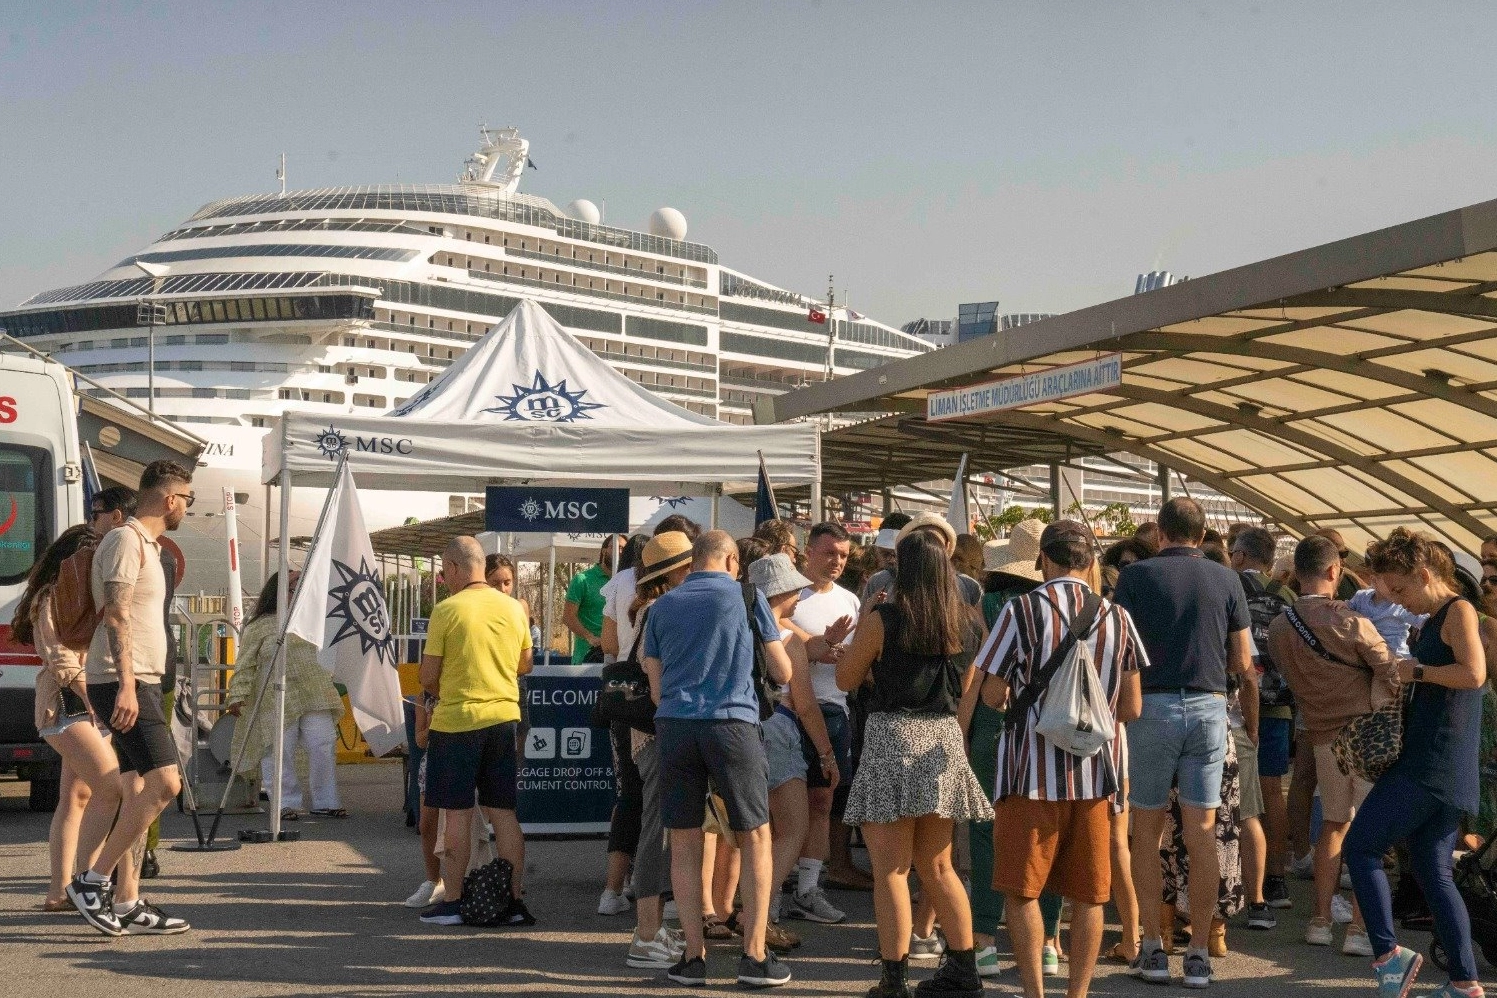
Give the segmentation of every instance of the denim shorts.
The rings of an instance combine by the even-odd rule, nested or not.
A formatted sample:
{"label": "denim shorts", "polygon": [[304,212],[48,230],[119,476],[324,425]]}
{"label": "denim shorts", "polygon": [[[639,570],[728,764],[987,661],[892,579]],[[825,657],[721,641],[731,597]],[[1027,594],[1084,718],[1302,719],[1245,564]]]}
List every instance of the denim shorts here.
{"label": "denim shorts", "polygon": [[1293,721],[1288,718],[1260,717],[1258,754],[1259,772],[1261,777],[1282,777],[1289,771]]}
{"label": "denim shorts", "polygon": [[801,735],[797,719],[783,709],[777,709],[769,718],[762,723],[765,751],[768,763],[768,787],[770,791],[792,780],[798,779],[805,780],[807,775],[807,767],[801,748]]}
{"label": "denim shorts", "polygon": [[1144,693],[1141,717],[1128,724],[1129,770],[1129,802],[1135,809],[1158,810],[1167,806],[1172,785],[1178,785],[1181,804],[1209,810],[1220,806],[1222,777],[1229,732],[1225,697],[1211,693],[1187,691],[1180,692]]}

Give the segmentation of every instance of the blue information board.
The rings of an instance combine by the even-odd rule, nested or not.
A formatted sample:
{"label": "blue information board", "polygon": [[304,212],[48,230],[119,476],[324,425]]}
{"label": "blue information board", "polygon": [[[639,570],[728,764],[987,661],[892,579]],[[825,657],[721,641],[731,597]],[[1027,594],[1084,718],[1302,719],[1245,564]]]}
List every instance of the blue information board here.
{"label": "blue information board", "polygon": [[486,490],[485,529],[494,532],[591,534],[596,533],[626,533],[629,529],[629,489],[617,489],[573,487],[531,487],[489,486]]}
{"label": "blue information board", "polygon": [[524,680],[523,710],[528,726],[519,755],[518,818],[525,834],[606,834],[616,796],[612,751],[608,731],[591,727],[591,717],[600,689],[601,664],[581,666],[537,666]]}

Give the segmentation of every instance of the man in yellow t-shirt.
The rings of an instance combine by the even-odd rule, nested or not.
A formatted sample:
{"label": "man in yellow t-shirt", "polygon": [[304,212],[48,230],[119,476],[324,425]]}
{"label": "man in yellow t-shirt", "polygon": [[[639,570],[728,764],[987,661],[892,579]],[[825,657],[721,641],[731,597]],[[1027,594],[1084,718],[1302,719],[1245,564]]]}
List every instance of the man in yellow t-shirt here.
{"label": "man in yellow t-shirt", "polygon": [[529,671],[531,641],[527,613],[518,601],[488,586],[484,579],[485,554],[474,537],[453,538],[443,553],[443,572],[452,595],[437,605],[432,613],[419,675],[423,688],[438,699],[431,721],[427,751],[426,806],[445,810],[445,853],[441,861],[446,900],[422,910],[421,921],[433,924],[461,924],[460,901],[471,845],[471,812],[475,799],[495,831],[497,853],[513,865],[513,899],[502,924],[533,925],[535,921],[523,903],[524,840],[516,815],[517,777],[516,727],[520,718],[518,676]]}

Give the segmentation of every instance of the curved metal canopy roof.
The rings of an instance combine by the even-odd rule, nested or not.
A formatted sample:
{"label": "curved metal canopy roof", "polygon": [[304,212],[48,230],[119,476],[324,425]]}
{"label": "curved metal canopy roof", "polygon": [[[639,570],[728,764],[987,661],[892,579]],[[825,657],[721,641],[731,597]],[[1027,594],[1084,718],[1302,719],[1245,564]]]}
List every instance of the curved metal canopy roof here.
{"label": "curved metal canopy roof", "polygon": [[[1242,502],[1297,534],[1335,526],[1355,548],[1401,524],[1426,529],[1469,551],[1497,528],[1497,201],[1490,201],[1052,318],[760,402],[760,422],[799,418],[827,411],[895,413],[830,433],[823,439],[824,489],[835,492],[950,476],[961,451],[970,451],[972,468],[998,470],[1092,453],[1130,452],[1174,468]],[[928,392],[1087,360],[1105,351],[1123,354],[1123,384],[1106,391],[974,417],[928,423],[923,416]]]}

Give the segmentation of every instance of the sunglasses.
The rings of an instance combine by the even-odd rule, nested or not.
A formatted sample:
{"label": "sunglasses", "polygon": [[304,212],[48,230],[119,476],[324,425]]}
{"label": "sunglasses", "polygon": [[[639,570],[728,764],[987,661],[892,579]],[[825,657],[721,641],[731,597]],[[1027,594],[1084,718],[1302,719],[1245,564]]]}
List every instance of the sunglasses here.
{"label": "sunglasses", "polygon": [[192,493],[180,494],[182,493],[172,493],[172,497],[182,500],[186,508],[191,508],[195,501],[195,495]]}

